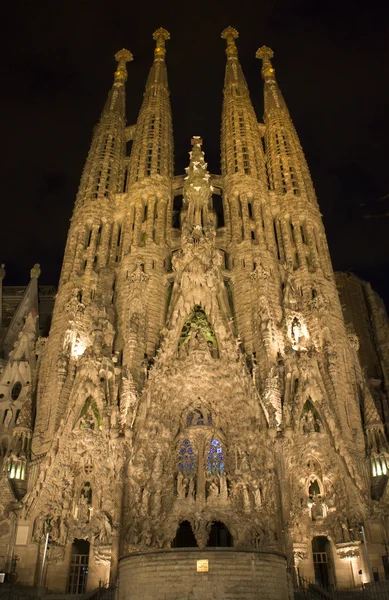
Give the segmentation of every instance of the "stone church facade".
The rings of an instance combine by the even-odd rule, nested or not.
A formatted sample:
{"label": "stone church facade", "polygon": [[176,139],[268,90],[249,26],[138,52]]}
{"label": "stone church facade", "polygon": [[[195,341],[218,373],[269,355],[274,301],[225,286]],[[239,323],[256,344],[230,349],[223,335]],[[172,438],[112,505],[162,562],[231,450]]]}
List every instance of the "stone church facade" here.
{"label": "stone church facade", "polygon": [[[137,122],[128,127],[125,117],[125,87],[130,51],[118,51],[114,82],[93,137],[74,207],[49,336],[39,335],[36,300],[39,265],[32,269],[30,282],[13,325],[13,345],[2,353],[0,387],[2,470],[0,500],[0,551],[4,571],[11,571],[12,558],[17,554],[19,582],[73,594],[93,590],[100,582],[119,581],[119,598],[222,598],[227,572],[246,596],[230,591],[229,598],[288,598],[287,569],[325,586],[354,587],[386,574],[389,533],[388,439],[389,327],[384,305],[368,284],[341,273],[334,275],[319,207],[304,154],[274,74],[269,47],[258,49],[264,83],[264,123],[258,122],[238,57],[234,28],[223,31],[227,56],[222,117],[221,176],[208,173],[201,137],[193,137],[185,176],[174,176],[172,123],[165,56],[169,33],[161,28],[154,33],[155,52]],[[196,560],[205,560],[209,573],[196,571]]]}

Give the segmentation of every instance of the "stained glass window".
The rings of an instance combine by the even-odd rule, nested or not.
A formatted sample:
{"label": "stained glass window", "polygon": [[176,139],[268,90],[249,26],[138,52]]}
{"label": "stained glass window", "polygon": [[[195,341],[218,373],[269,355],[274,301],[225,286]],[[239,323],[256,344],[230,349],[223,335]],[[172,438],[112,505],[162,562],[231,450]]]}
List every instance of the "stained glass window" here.
{"label": "stained glass window", "polygon": [[210,476],[215,475],[219,475],[223,474],[225,470],[224,455],[221,443],[216,438],[212,438],[210,444],[210,448],[208,452],[207,459],[207,475]]}
{"label": "stained glass window", "polygon": [[184,439],[182,443],[178,455],[178,471],[186,475],[194,475],[195,471],[195,454],[192,447],[191,443],[188,439]]}

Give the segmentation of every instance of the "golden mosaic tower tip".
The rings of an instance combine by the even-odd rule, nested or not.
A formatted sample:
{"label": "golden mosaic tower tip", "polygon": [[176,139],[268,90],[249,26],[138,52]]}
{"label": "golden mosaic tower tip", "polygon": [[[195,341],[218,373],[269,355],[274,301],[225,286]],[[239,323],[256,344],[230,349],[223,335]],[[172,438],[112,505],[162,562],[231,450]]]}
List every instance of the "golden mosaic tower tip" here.
{"label": "golden mosaic tower tip", "polygon": [[230,26],[229,26],[222,31],[221,36],[222,38],[227,40],[227,44],[229,44],[234,43],[234,39],[238,38],[240,36],[239,35],[238,31],[234,28]]}
{"label": "golden mosaic tower tip", "polygon": [[191,140],[191,144],[192,146],[197,145],[202,145],[203,141],[201,137],[202,136],[192,136]]}
{"label": "golden mosaic tower tip", "polygon": [[275,55],[272,49],[266,46],[262,46],[257,50],[256,54],[256,58],[257,58],[263,61],[262,74],[265,79],[274,78],[275,69],[272,67],[271,58]]}
{"label": "golden mosaic tower tip", "polygon": [[165,47],[165,41],[170,40],[170,34],[167,30],[163,28],[158,28],[153,34],[153,38],[156,42],[156,47],[154,53],[156,58],[164,58],[166,52]]}
{"label": "golden mosaic tower tip", "polygon": [[133,56],[131,52],[124,48],[120,50],[115,54],[115,59],[118,63],[117,68],[115,72],[115,81],[126,81],[127,77],[127,73],[126,64],[127,62],[131,62],[133,60]]}
{"label": "golden mosaic tower tip", "polygon": [[227,57],[231,57],[236,58],[237,56],[237,49],[234,41],[239,35],[238,31],[234,28],[230,26],[222,31],[221,37],[226,40],[227,44],[226,51]]}

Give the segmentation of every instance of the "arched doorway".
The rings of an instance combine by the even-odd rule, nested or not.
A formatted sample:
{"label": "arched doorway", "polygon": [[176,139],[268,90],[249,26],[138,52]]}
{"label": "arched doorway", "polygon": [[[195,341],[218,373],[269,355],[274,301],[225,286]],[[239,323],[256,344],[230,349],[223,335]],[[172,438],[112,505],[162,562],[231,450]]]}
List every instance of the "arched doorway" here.
{"label": "arched doorway", "polygon": [[227,527],[221,522],[217,521],[212,523],[208,540],[207,547],[233,547],[233,539]]}
{"label": "arched doorway", "polygon": [[315,579],[315,583],[325,588],[331,587],[334,583],[334,580],[331,561],[331,544],[329,540],[326,536],[317,536],[312,539],[312,546],[314,569]]}
{"label": "arched doorway", "polygon": [[176,535],[172,543],[172,548],[179,548],[198,547],[198,545],[191,526],[188,521],[183,521],[179,526],[177,530]]}
{"label": "arched doorway", "polygon": [[67,590],[67,594],[85,594],[88,575],[89,554],[90,550],[90,544],[87,540],[81,539],[75,539],[72,545],[72,550],[70,567]]}

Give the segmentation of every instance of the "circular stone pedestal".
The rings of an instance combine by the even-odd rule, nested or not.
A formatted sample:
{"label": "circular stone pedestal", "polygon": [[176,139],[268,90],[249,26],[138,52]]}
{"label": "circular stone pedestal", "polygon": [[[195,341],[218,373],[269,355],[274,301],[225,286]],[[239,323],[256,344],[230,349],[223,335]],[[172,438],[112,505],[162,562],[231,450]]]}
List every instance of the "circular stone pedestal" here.
{"label": "circular stone pedestal", "polygon": [[206,549],[185,548],[181,549],[168,549],[134,553],[121,557],[119,565],[118,600],[272,600],[289,600],[288,590],[285,555],[275,552],[264,552],[256,550],[237,550],[233,548],[212,548]]}

